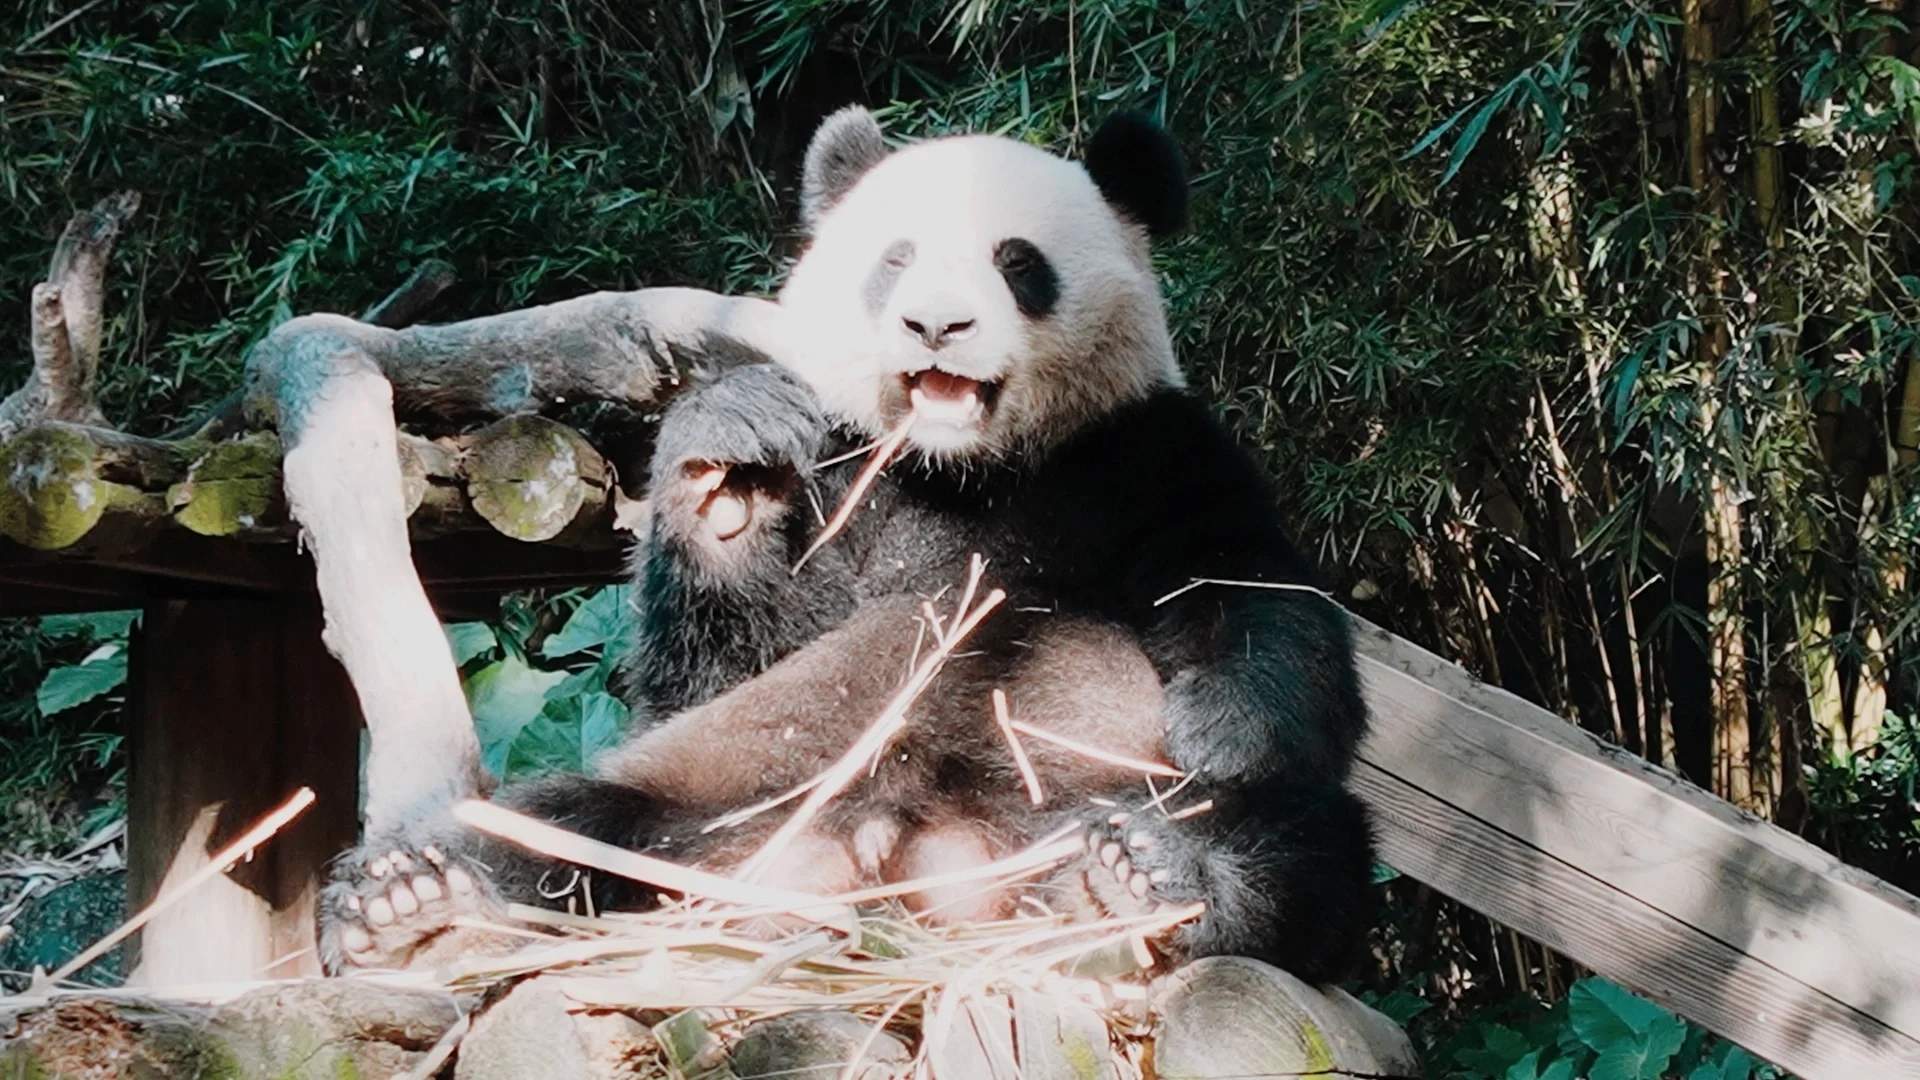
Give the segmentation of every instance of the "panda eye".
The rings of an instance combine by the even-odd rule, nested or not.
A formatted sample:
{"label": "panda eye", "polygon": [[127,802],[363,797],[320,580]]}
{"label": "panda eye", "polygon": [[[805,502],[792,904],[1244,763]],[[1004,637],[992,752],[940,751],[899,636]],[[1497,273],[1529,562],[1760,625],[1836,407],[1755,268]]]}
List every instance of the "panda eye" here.
{"label": "panda eye", "polygon": [[1002,270],[1008,272],[1019,272],[1029,269],[1032,265],[1032,260],[1030,256],[1024,249],[1016,247],[1010,250],[1003,251],[998,260],[999,265]]}

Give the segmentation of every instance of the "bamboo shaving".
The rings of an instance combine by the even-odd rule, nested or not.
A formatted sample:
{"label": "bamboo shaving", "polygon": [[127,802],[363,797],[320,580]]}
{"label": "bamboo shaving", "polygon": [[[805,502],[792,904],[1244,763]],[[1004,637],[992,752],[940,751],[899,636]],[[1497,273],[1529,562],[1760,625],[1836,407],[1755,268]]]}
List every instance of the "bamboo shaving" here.
{"label": "bamboo shaving", "polygon": [[1333,602],[1334,598],[1329,591],[1313,586],[1300,583],[1282,583],[1210,578],[1193,578],[1185,585],[1155,600],[1152,606],[1157,607],[1186,593],[1207,585],[1287,591],[1309,592]]}
{"label": "bamboo shaving", "polygon": [[744,905],[801,912],[820,909],[831,902],[817,895],[766,886],[683,866],[606,844],[484,801],[465,800],[453,808],[455,818],[468,825],[536,851],[579,865],[590,867],[688,895],[707,897]]}
{"label": "bamboo shaving", "polygon": [[1173,812],[1167,815],[1168,820],[1184,820],[1211,811],[1215,805],[1211,798]]}
{"label": "bamboo shaving", "polygon": [[1013,730],[1097,761],[1153,776],[1160,776],[1179,779],[1185,776],[1183,772],[1168,765],[1118,754],[1039,728],[1020,720],[1012,720],[1008,723]]}
{"label": "bamboo shaving", "polygon": [[1031,805],[1037,807],[1043,805],[1045,798],[1039,779],[1011,723],[1006,696],[1003,690],[995,688],[991,695],[996,721],[1009,747],[1015,763],[1021,774],[1027,788]]}
{"label": "bamboo shaving", "polygon": [[916,417],[910,412],[898,425],[873,447],[867,462],[818,536],[795,563],[790,572],[794,576],[822,548],[845,527],[867,491],[883,469],[888,465],[904,443]]}

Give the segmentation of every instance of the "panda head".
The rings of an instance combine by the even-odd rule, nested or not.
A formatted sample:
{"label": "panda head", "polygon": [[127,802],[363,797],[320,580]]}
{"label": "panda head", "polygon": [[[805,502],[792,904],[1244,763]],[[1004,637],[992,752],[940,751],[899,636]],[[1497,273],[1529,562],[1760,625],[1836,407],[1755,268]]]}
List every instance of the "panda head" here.
{"label": "panda head", "polygon": [[1007,138],[982,135],[947,137],[890,152],[872,115],[855,106],[826,119],[805,155],[802,213],[811,241],[782,288],[781,303],[804,327],[789,360],[840,420],[877,437],[915,410],[910,440],[930,461],[965,461],[1019,455],[1045,448],[1119,407],[1182,381],[1170,345],[1159,288],[1150,266],[1149,237],[1173,231],[1184,222],[1187,192],[1184,164],[1168,134],[1147,120],[1126,114],[1108,121],[1090,142],[1085,162],[1071,161]]}

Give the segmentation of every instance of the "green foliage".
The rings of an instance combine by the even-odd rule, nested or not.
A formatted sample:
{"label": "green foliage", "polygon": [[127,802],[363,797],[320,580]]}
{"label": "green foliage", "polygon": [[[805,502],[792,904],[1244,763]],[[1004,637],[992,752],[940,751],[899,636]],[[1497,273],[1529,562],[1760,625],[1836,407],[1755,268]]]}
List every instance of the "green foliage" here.
{"label": "green foliage", "polygon": [[[507,604],[498,623],[461,623],[447,628],[459,664],[472,669],[464,683],[475,719],[484,762],[498,776],[516,778],[563,770],[578,771],[619,741],[628,727],[628,709],[608,688],[633,629],[629,587],[622,586],[570,592],[544,602],[522,598]],[[536,667],[534,658],[559,666]]]}
{"label": "green foliage", "polygon": [[1836,746],[1832,753],[1806,766],[1808,796],[1812,810],[1812,834],[1826,846],[1851,862],[1890,878],[1909,890],[1920,886],[1920,877],[1912,869],[1920,863],[1920,719],[1886,713],[1876,740],[1857,752]]}
{"label": "green foliage", "polygon": [[134,612],[0,620],[0,764],[0,834],[8,837],[6,849],[21,854],[61,850],[124,813],[125,789],[120,689],[126,677],[128,635],[137,618]]}
{"label": "green foliage", "polygon": [[[1505,1001],[1456,1021],[1426,1050],[1429,1075],[1459,1080],[1772,1080],[1782,1075],[1734,1045],[1712,1037],[1665,1010],[1596,976],[1576,981],[1563,1000],[1545,1008],[1530,1002]],[[1406,999],[1421,1000],[1404,992],[1376,1004],[1403,1023],[1420,1016],[1425,1009],[1409,1008]],[[1421,1034],[1425,1027],[1416,1021],[1414,1031]]]}
{"label": "green foliage", "polygon": [[123,642],[112,642],[101,646],[90,653],[77,664],[53,668],[47,672],[36,695],[36,704],[42,715],[50,716],[78,706],[119,688],[124,684],[127,674],[126,648]]}

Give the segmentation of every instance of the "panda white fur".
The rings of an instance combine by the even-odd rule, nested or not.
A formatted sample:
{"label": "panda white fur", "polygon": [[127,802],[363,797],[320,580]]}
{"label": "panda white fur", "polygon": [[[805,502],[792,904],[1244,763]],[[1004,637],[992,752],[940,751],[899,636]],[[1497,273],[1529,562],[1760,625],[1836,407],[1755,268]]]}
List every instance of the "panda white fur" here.
{"label": "panda white fur", "polygon": [[[635,559],[640,628],[630,672],[638,732],[588,777],[558,777],[506,789],[499,800],[607,841],[722,870],[754,848],[781,812],[742,828],[701,832],[706,821],[817,775],[871,720],[910,664],[919,601],[958,581],[976,552],[1011,598],[915,708],[910,728],[871,775],[838,797],[773,876],[778,883],[820,892],[928,875],[1003,855],[1067,822],[1084,826],[1089,854],[1041,885],[1053,904],[1100,914],[1202,899],[1208,912],[1161,944],[1173,957],[1229,952],[1263,956],[1310,980],[1334,977],[1356,956],[1371,918],[1370,841],[1364,814],[1342,785],[1365,722],[1344,614],[1313,592],[1208,586],[1160,600],[1196,578],[1302,585],[1311,571],[1286,540],[1261,473],[1183,388],[1150,260],[1149,236],[1178,228],[1185,215],[1185,168],[1166,133],[1136,116],[1115,117],[1091,141],[1084,165],[1002,137],[960,136],[889,150],[869,113],[849,108],[825,121],[808,150],[802,196],[810,242],[778,297],[795,327],[778,363],[735,367],[680,397],[663,418],[651,467],[652,526]],[[399,837],[376,837],[343,860],[325,901],[323,943],[331,965],[428,962],[456,945],[450,914],[505,898],[539,903],[553,865],[461,832],[429,814]],[[996,686],[1034,723],[1128,756],[1166,760],[1191,774],[1178,803],[1213,807],[1191,818],[1148,809],[1139,774],[1042,745],[1033,749],[1050,800],[1031,807],[986,703]],[[907,452],[878,481],[847,528],[797,574],[789,572],[847,488],[854,466],[813,467],[890,431],[912,410]],[[946,917],[987,917],[1011,901],[1008,892],[910,897]],[[601,905],[646,902],[628,883],[595,879]],[[391,874],[392,851],[425,873]],[[431,898],[399,896],[424,875]]]}

